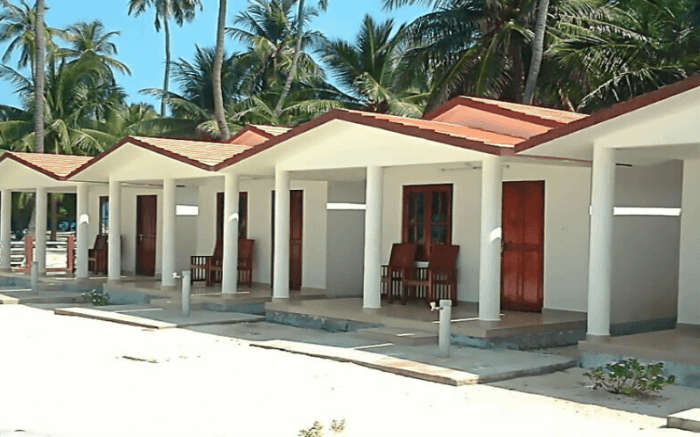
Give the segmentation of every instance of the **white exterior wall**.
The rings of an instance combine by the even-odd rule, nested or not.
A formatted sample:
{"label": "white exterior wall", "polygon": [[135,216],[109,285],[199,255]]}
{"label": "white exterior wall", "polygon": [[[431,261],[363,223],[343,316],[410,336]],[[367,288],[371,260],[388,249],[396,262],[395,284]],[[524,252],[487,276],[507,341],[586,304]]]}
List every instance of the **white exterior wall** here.
{"label": "white exterior wall", "polygon": [[[327,218],[326,210],[327,196],[327,182],[294,180],[292,175],[291,190],[304,190],[303,232],[302,287],[326,289],[326,256]],[[248,192],[248,238],[255,240],[253,282],[269,284],[271,276],[272,245],[271,220],[274,179],[240,179],[240,192]],[[212,180],[199,188],[199,199],[200,213],[196,232],[197,238],[196,246],[198,255],[212,255],[215,246],[216,212],[216,192],[223,192],[223,177]]]}
{"label": "white exterior wall", "polygon": [[[327,291],[329,296],[337,297],[344,296],[362,296],[363,292],[364,256],[364,237],[365,217],[364,210],[328,210],[327,241]],[[330,182],[328,188],[328,202],[365,204],[365,182],[359,182]]]}
{"label": "white exterior wall", "polygon": [[[680,218],[659,216],[615,216],[613,235],[613,258],[611,323],[621,323],[638,320],[649,320],[676,317],[677,309],[680,235]],[[617,167],[615,202],[616,207],[681,207],[682,164],[679,160],[651,166]]]}
{"label": "white exterior wall", "polygon": [[[504,181],[545,180],[545,254],[544,277],[544,308],[586,311],[586,289],[588,233],[589,219],[588,213],[590,169],[586,168],[514,163],[508,163],[503,170]],[[452,243],[461,246],[458,261],[458,300],[474,302],[478,301],[481,170],[464,167],[456,170],[454,165],[387,168],[385,174],[383,244],[385,262],[389,257],[392,244],[401,240],[403,185],[444,184],[453,184],[453,202]],[[563,209],[556,205],[567,205]]]}
{"label": "white exterior wall", "polygon": [[[122,272],[127,275],[135,275],[136,267],[136,215],[137,195],[157,195],[157,201],[156,275],[160,275],[161,269],[162,233],[162,190],[155,188],[143,188],[122,186],[121,228],[122,232]],[[189,217],[177,216],[176,221],[176,254],[176,266],[178,271],[189,269],[191,251],[196,245],[196,235],[197,217]],[[88,234],[89,248],[92,248],[99,229],[99,197],[108,195],[108,186],[104,185],[90,186],[88,208],[90,221]],[[197,205],[197,190],[192,187],[178,187],[176,191],[176,204]]]}
{"label": "white exterior wall", "polygon": [[678,323],[700,325],[700,195],[700,160],[686,160],[683,166],[683,184],[681,230],[678,307]]}

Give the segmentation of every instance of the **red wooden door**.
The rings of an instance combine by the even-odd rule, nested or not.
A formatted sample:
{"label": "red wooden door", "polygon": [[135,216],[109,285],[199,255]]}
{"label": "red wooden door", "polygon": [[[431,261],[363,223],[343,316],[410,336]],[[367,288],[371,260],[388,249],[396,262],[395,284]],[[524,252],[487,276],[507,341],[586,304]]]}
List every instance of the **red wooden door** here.
{"label": "red wooden door", "polygon": [[[247,192],[239,192],[239,239],[247,239],[247,198],[248,200]],[[217,193],[217,199],[216,234],[217,242],[223,240],[223,223],[224,201],[224,193],[222,192]]]}
{"label": "red wooden door", "polygon": [[[302,282],[302,271],[303,247],[302,243],[303,237],[303,190],[290,190],[290,254],[289,277],[289,284],[290,290],[300,290]],[[272,232],[272,248],[271,265],[274,266],[274,251],[275,243],[274,238],[275,216],[275,193],[273,190],[272,195],[272,215],[271,226]],[[271,284],[273,284],[274,278],[274,273],[271,268]]]}
{"label": "red wooden door", "polygon": [[290,290],[300,290],[302,283],[302,248],[303,226],[303,191],[299,190],[290,191],[290,266],[289,268]]}
{"label": "red wooden door", "polygon": [[541,311],[543,302],[544,220],[544,181],[528,181],[524,182],[507,182],[503,184],[503,203],[502,218],[503,240],[501,275],[501,303],[503,309],[523,311]]}
{"label": "red wooden door", "polygon": [[156,252],[157,230],[157,196],[153,195],[137,196],[137,232],[136,255],[136,273],[140,275],[151,276],[155,276]]}

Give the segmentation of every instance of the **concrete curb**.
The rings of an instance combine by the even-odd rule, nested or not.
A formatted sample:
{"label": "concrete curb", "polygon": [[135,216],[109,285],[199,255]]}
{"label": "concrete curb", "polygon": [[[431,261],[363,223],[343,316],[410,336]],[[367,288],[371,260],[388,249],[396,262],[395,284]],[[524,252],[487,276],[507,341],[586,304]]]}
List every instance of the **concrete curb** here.
{"label": "concrete curb", "polygon": [[482,375],[418,362],[360,350],[279,340],[271,340],[260,342],[251,342],[250,346],[271,350],[275,350],[293,353],[341,362],[347,362],[374,369],[403,376],[454,386],[459,386],[493,382],[520,377],[548,373],[576,366],[575,360],[528,369]]}

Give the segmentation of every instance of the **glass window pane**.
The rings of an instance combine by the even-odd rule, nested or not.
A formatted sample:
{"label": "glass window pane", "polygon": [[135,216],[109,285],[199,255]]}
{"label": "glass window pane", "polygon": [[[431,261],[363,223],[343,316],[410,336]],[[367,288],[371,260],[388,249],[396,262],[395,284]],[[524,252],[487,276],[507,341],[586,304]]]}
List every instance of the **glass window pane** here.
{"label": "glass window pane", "polygon": [[425,202],[425,193],[419,192],[421,193],[409,193],[409,205],[408,218],[409,222],[423,222]]}
{"label": "glass window pane", "polygon": [[448,227],[445,225],[431,225],[431,244],[448,244]]}
{"label": "glass window pane", "polygon": [[432,199],[431,222],[444,222],[448,221],[449,207],[449,197],[447,192],[441,192],[437,191],[432,193]]}
{"label": "glass window pane", "polygon": [[424,240],[423,229],[423,225],[409,225],[408,232],[408,242],[415,243],[422,243]]}

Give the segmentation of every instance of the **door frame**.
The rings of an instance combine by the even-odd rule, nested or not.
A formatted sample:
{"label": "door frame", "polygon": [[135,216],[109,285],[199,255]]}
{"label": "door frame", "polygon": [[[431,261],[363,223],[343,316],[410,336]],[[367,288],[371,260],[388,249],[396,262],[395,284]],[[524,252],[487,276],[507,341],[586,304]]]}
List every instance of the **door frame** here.
{"label": "door frame", "polygon": [[[503,191],[504,193],[506,184],[516,184],[521,183],[536,184],[541,188],[542,204],[542,209],[541,214],[542,222],[540,239],[541,243],[541,247],[539,251],[540,261],[537,301],[536,305],[528,305],[523,302],[510,306],[508,304],[504,305],[504,291],[503,268],[505,248],[505,232],[502,233],[501,248],[501,269],[500,292],[501,307],[506,310],[532,312],[541,312],[544,306],[545,255],[546,239],[546,180],[514,180],[512,181],[503,181]],[[503,212],[506,204],[502,200],[502,217],[504,216]]]}

